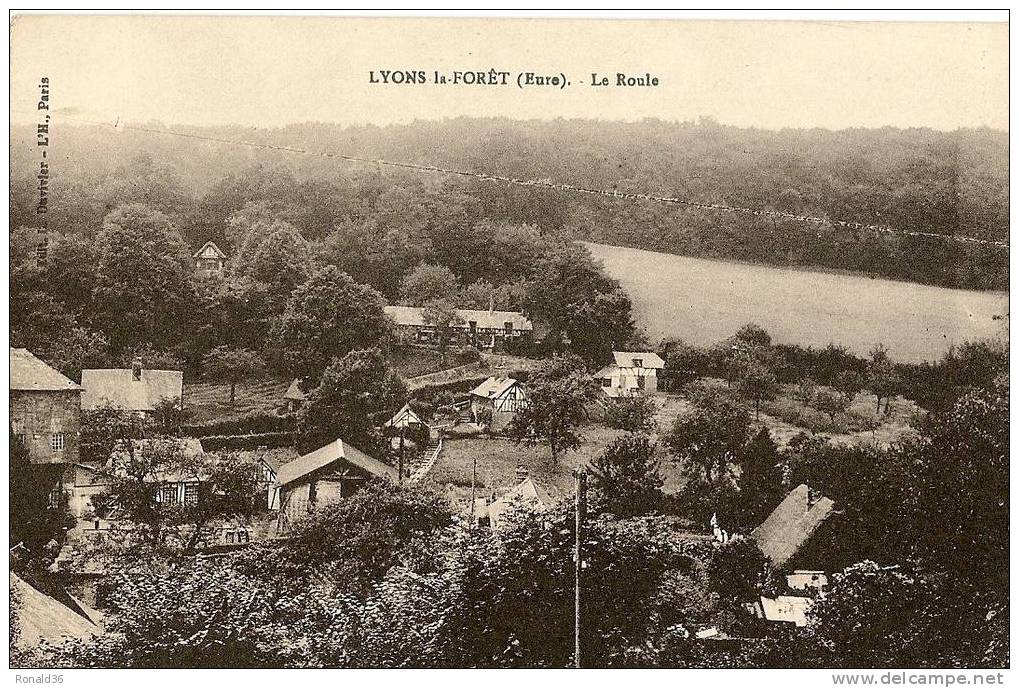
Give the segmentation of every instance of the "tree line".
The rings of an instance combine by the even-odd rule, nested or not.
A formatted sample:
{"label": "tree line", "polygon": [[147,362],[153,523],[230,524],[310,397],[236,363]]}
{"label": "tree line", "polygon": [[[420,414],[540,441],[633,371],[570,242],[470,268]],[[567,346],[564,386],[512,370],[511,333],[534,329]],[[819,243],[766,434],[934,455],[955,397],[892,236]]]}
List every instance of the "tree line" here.
{"label": "tree line", "polygon": [[[535,226],[543,233],[565,230],[577,238],[686,255],[846,270],[945,286],[981,289],[1007,289],[1007,251],[930,238],[837,229],[833,227],[505,185],[469,178],[349,164],[327,159],[131,131],[69,125],[60,127],[51,145],[59,148],[61,164],[52,168],[48,219],[51,229],[80,236],[97,232],[108,212],[121,203],[144,203],[170,216],[193,249],[210,239],[229,244],[230,218],[248,203],[266,202],[309,241],[335,236],[384,295],[393,295],[402,272],[429,240],[451,260],[439,260],[470,282],[480,277],[452,260],[470,262],[475,239],[462,233],[482,221]],[[984,128],[941,132],[926,129],[762,130],[722,126],[710,120],[674,123],[652,120],[631,123],[576,120],[546,122],[463,118],[383,127],[349,127],[312,123],[259,131],[184,127],[183,132],[532,179],[563,181],[586,187],[671,196],[696,201],[891,226],[904,230],[1008,241],[1007,133]],[[33,130],[12,128],[12,227],[37,225]]]}

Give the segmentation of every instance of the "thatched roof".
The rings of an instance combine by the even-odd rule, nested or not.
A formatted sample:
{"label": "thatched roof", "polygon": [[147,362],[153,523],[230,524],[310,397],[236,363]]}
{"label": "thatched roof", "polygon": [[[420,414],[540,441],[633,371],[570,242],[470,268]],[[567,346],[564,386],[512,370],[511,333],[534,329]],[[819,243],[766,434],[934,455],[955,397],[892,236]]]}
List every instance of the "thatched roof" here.
{"label": "thatched roof", "polygon": [[808,485],[801,484],[789,493],[761,525],[756,528],[751,534],[761,550],[772,562],[776,567],[781,566],[789,560],[802,548],[817,529],[833,512],[835,504],[831,499],[820,495],[813,499]]}

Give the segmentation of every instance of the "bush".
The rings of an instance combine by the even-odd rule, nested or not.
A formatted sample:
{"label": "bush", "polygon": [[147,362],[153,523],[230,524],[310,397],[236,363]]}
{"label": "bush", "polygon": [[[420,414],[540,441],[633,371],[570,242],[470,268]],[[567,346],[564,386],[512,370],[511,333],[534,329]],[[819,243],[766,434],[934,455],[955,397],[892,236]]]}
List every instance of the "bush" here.
{"label": "bush", "polygon": [[195,424],[181,426],[182,433],[187,436],[200,438],[221,435],[240,435],[287,432],[293,432],[295,428],[295,415],[279,415],[271,412],[255,411],[247,414]]}
{"label": "bush", "polygon": [[269,448],[276,448],[292,446],[296,435],[292,430],[288,432],[274,432],[238,435],[217,435],[202,437],[201,441],[204,452],[210,452],[224,449],[241,450],[250,450],[262,447]]}

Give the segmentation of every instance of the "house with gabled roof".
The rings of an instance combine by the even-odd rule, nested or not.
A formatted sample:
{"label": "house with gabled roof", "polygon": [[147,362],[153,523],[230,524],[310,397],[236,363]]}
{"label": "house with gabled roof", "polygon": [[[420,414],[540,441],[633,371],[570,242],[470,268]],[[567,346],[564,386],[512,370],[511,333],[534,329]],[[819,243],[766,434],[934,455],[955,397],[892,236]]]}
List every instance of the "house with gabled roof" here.
{"label": "house with gabled roof", "polygon": [[472,390],[469,394],[471,413],[476,422],[487,413],[490,414],[493,426],[498,426],[509,421],[517,411],[527,406],[528,402],[526,389],[518,380],[508,377],[494,376],[488,378]]}
{"label": "house with gabled roof", "polygon": [[792,490],[772,512],[762,524],[752,531],[751,536],[756,542],[761,551],[769,558],[775,567],[781,567],[791,560],[834,512],[835,504],[832,500],[811,490],[806,484],[801,484]]}
{"label": "house with gabled roof", "polygon": [[168,399],[172,400],[177,407],[183,408],[183,375],[182,371],[143,369],[141,360],[135,358],[130,369],[90,369],[82,371],[81,409],[90,410],[107,405],[120,409],[141,414],[151,414],[158,405]]}
{"label": "house with gabled roof", "polygon": [[[523,313],[515,311],[502,311],[491,308],[489,310],[455,309],[459,321],[452,325],[452,341],[461,344],[467,344],[482,348],[497,349],[510,340],[524,339],[532,336],[534,328],[531,322]],[[425,308],[406,306],[386,306],[384,312],[395,323],[397,335],[402,343],[439,344],[439,334],[434,326],[425,321]]]}
{"label": "house with gabled roof", "polygon": [[530,477],[526,477],[500,497],[489,503],[484,498],[480,498],[475,501],[474,515],[480,525],[489,527],[493,530],[498,530],[506,525],[508,513],[513,509],[525,508],[533,512],[541,513],[547,511],[555,502],[548,492]]}
{"label": "house with gabled roof", "polygon": [[665,362],[658,354],[651,352],[612,351],[613,362],[597,372],[594,377],[600,382],[603,393],[610,398],[618,398],[640,393],[654,393],[658,389],[657,372],[665,367]]}
{"label": "house with gabled roof", "polygon": [[286,532],[291,524],[313,510],[316,506],[348,497],[369,481],[378,478],[398,482],[398,469],[369,456],[341,439],[337,439],[322,447],[280,466],[277,475],[278,504],[280,511],[277,528],[281,532]]}
{"label": "house with gabled roof", "polygon": [[78,459],[82,387],[77,384],[38,358],[26,349],[12,347],[9,354],[10,372],[10,426],[12,434],[21,440],[27,449],[31,463],[73,465]]}
{"label": "house with gabled roof", "polygon": [[222,275],[227,257],[225,253],[220,249],[216,243],[210,240],[205,243],[200,249],[193,254],[193,259],[195,262],[195,270],[198,275],[205,276]]}

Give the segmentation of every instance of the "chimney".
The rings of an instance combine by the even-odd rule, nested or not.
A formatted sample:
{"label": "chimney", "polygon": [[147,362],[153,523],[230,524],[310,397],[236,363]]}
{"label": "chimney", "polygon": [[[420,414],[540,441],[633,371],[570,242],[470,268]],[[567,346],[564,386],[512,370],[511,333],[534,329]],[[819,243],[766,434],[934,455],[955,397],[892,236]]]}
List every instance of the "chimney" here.
{"label": "chimney", "polygon": [[135,357],[132,362],[132,377],[133,381],[137,382],[141,381],[142,369],[142,362],[139,357]]}

